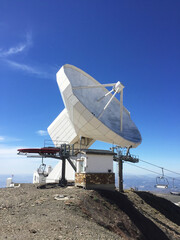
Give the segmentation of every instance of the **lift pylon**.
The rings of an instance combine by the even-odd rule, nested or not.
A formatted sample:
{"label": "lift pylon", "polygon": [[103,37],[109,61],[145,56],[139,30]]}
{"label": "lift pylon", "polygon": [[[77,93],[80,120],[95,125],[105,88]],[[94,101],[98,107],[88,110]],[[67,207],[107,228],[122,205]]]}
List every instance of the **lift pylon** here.
{"label": "lift pylon", "polygon": [[114,155],[114,161],[117,161],[118,163],[118,172],[119,188],[119,192],[123,192],[123,162],[125,161],[134,163],[138,163],[139,162],[139,158],[137,156],[130,154],[130,148],[132,148],[132,146],[128,147],[129,148],[124,149],[119,146],[116,146],[111,148],[111,150],[114,152],[115,149],[117,153],[117,155]]}

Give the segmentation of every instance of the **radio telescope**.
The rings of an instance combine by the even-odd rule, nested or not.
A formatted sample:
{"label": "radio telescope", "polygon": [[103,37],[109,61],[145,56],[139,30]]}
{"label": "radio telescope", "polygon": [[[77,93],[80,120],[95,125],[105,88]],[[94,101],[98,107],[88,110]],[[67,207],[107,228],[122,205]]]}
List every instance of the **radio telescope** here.
{"label": "radio telescope", "polygon": [[[72,65],[66,64],[57,72],[57,81],[65,107],[65,108],[48,128],[49,135],[57,147],[59,141],[62,143],[74,144],[75,148],[79,148],[81,143],[81,148],[88,148],[92,145],[94,141],[99,140],[105,142],[112,143],[122,147],[136,147],[142,142],[141,136],[139,131],[131,119],[129,111],[123,106],[123,91],[124,85],[120,82],[105,84],[101,84],[85,72]],[[120,102],[115,96],[120,93]],[[105,87],[113,87],[110,91]]]}

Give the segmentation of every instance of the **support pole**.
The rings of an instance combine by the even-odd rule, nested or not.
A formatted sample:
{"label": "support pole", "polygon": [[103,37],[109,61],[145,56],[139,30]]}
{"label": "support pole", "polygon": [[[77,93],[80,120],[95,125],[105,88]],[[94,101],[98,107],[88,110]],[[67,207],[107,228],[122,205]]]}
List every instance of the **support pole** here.
{"label": "support pole", "polygon": [[66,161],[65,157],[62,157],[62,170],[61,179],[59,181],[59,185],[64,186],[68,185],[67,184],[67,181],[65,177],[66,162]]}
{"label": "support pole", "polygon": [[76,167],[70,158],[67,158],[67,161],[70,163],[71,167],[74,169],[75,173],[77,169],[76,168]]}
{"label": "support pole", "polygon": [[119,159],[118,163],[119,165],[119,192],[123,192],[123,164],[122,160]]}

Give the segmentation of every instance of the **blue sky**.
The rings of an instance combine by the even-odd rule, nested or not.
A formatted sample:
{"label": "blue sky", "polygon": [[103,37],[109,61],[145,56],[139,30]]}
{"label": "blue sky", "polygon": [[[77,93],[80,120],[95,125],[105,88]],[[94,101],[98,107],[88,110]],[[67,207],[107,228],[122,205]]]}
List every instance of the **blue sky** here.
{"label": "blue sky", "polygon": [[[85,0],[62,0],[56,1],[44,0],[18,1],[0,0],[0,80],[1,84],[0,93],[0,173],[8,174],[15,173],[31,173],[39,164],[39,160],[16,156],[16,148],[21,147],[38,147],[43,146],[47,128],[64,107],[56,81],[56,73],[62,65],[67,63],[77,66],[91,75],[101,83],[108,83],[120,81],[125,85],[124,94],[124,105],[131,113],[131,117],[140,130],[143,140],[141,145],[131,153],[138,154],[142,159],[180,172],[179,141],[180,131],[180,51],[180,1],[154,0],[150,1],[138,0]],[[136,168],[125,166],[125,171],[131,173],[141,173]],[[108,148],[112,145],[98,142],[93,146],[99,148]],[[56,163],[50,159],[47,163]]]}

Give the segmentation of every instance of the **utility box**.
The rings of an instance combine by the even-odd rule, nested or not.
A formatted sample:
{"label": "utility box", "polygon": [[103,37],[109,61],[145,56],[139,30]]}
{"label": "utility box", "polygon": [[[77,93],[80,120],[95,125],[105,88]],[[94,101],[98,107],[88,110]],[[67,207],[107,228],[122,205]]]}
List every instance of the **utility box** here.
{"label": "utility box", "polygon": [[77,154],[77,171],[75,175],[75,186],[80,186],[86,189],[103,189],[115,191],[115,175],[113,172],[113,155],[115,154],[110,151],[104,150],[100,150],[89,149],[81,151],[82,152]]}

